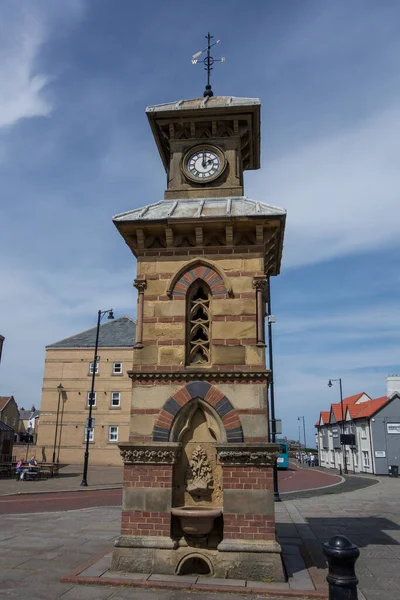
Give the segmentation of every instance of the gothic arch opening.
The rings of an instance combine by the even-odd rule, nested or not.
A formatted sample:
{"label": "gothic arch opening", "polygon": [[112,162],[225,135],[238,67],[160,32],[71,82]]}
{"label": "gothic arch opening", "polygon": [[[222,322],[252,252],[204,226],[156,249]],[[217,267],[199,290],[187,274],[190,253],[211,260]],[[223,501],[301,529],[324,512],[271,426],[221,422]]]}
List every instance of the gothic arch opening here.
{"label": "gothic arch opening", "polygon": [[226,440],[225,430],[219,415],[203,400],[198,398],[190,401],[178,412],[171,428],[170,441],[181,442],[183,451],[174,467],[173,507],[189,506],[195,507],[221,506],[222,498],[222,469],[218,463],[215,444]]}
{"label": "gothic arch opening", "polygon": [[187,294],[186,327],[186,364],[194,366],[204,366],[210,364],[211,336],[211,319],[210,310],[211,292],[208,284],[201,280],[196,280],[190,287]]}

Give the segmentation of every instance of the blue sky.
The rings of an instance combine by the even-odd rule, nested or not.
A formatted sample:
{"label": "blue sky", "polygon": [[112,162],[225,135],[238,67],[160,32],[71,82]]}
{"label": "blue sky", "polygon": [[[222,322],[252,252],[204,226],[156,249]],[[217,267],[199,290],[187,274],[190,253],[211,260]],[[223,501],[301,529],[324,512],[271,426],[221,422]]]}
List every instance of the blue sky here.
{"label": "blue sky", "polygon": [[399,3],[394,0],[338,0],[329,3],[318,0],[224,0],[211,3],[114,1],[2,0],[0,8],[0,213],[2,243],[0,257],[0,331],[6,338],[0,373],[0,395],[14,394],[19,405],[40,404],[45,345],[94,325],[98,308],[114,307],[116,315],[135,315],[134,277],[135,261],[111,222],[111,215],[162,199],[166,178],[144,112],[147,105],[200,96],[205,86],[201,65],[191,66],[190,55],[204,47],[204,36],[209,29],[221,42],[216,51],[228,60],[214,69],[213,88],[216,94],[257,97],[262,100],[262,169],[246,173],[245,192],[249,197],[287,208],[288,216],[281,276],[273,280],[274,341],[277,415],[283,419],[285,434],[298,438],[298,415],[306,418],[308,439],[312,438],[318,414],[339,398],[339,390],[325,385],[330,377],[342,377],[345,396],[362,391],[376,397],[385,394],[385,376],[399,371],[400,310],[399,228],[400,72]]}

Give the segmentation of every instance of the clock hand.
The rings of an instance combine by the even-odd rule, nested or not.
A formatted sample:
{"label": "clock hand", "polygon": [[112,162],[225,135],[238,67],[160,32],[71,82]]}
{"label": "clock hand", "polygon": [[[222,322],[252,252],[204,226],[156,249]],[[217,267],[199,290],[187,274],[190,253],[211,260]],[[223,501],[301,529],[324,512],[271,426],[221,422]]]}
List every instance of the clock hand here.
{"label": "clock hand", "polygon": [[205,156],[205,152],[203,149],[203,155],[202,164],[203,168],[205,168],[207,163],[206,164]]}

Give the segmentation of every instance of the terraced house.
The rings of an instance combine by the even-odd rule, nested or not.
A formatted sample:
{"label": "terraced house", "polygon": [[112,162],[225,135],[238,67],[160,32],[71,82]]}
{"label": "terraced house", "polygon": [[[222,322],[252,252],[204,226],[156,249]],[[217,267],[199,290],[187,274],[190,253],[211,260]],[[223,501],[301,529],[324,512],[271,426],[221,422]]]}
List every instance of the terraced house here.
{"label": "terraced house", "polygon": [[[327,468],[346,468],[350,472],[383,475],[393,474],[396,469],[400,469],[400,376],[389,376],[387,380],[387,391],[385,396],[374,399],[364,392],[359,393],[343,399],[343,408],[341,403],[332,404],[329,411],[321,411],[319,419],[315,425],[317,429],[317,440],[320,465]],[[341,438],[342,434],[352,437]]]}

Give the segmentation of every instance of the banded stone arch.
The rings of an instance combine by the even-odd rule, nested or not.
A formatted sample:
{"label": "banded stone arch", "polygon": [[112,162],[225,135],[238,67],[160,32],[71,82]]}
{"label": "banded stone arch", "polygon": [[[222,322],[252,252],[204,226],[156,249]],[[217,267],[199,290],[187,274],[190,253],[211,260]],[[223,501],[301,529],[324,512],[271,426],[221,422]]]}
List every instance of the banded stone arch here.
{"label": "banded stone arch", "polygon": [[170,298],[179,299],[185,299],[187,291],[191,284],[198,279],[203,279],[209,286],[213,297],[220,298],[226,298],[232,296],[232,287],[226,275],[215,265],[209,261],[196,258],[187,263],[180,269],[176,273],[168,285],[166,293]]}
{"label": "banded stone arch", "polygon": [[225,395],[216,387],[204,381],[195,381],[187,384],[172,395],[164,404],[157,417],[153,430],[152,438],[154,442],[165,442],[170,441],[171,429],[176,416],[184,406],[192,400],[199,399],[212,407],[220,418],[226,433],[226,441],[232,443],[244,442],[243,432],[239,415]]}

